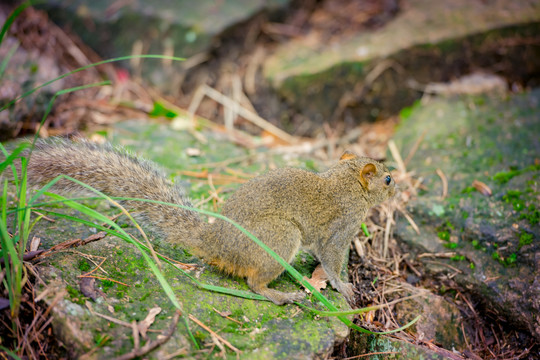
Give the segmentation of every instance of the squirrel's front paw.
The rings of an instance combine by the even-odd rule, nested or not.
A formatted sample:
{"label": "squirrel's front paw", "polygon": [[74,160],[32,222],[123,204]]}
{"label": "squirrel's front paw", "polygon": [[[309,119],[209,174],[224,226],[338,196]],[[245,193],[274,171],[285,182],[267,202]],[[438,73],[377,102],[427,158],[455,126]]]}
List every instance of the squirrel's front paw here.
{"label": "squirrel's front paw", "polygon": [[354,297],[353,287],[352,283],[349,283],[341,282],[335,285],[337,285],[338,286],[335,286],[336,290],[340,292],[346,299],[350,304],[353,301]]}

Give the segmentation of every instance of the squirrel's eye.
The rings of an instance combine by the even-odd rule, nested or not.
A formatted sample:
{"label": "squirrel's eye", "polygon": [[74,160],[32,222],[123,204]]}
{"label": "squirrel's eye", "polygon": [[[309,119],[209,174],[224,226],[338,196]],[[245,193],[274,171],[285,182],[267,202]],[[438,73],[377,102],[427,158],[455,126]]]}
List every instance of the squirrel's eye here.
{"label": "squirrel's eye", "polygon": [[385,181],[386,185],[390,185],[391,181],[391,179],[390,175],[388,175],[385,177]]}

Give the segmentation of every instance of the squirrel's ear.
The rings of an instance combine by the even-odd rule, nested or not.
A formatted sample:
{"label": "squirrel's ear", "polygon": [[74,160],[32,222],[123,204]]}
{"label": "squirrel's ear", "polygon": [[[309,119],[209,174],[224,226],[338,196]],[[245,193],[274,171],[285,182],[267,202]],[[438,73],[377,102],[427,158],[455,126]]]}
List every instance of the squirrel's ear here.
{"label": "squirrel's ear", "polygon": [[357,155],[349,151],[345,151],[340,158],[340,161],[347,160],[355,158],[357,158]]}
{"label": "squirrel's ear", "polygon": [[363,168],[360,175],[360,181],[363,187],[367,190],[372,177],[377,173],[377,170],[374,164],[370,163],[367,163]]}

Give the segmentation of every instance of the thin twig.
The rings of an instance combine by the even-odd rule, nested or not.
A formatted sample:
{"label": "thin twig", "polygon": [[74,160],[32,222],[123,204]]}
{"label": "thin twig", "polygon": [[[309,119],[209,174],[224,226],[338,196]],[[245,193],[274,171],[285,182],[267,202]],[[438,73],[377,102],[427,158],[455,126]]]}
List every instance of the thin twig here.
{"label": "thin twig", "polygon": [[43,214],[35,210],[32,210],[33,213],[37,214],[37,215],[42,217],[44,219],[50,222],[54,223],[55,221],[54,219],[50,218]]}
{"label": "thin twig", "polygon": [[419,147],[419,146],[423,140],[427,132],[427,130],[424,130],[420,136],[413,145],[406,158],[404,161],[404,165],[407,166],[412,159],[414,155]]}
{"label": "thin twig", "polygon": [[130,287],[130,285],[126,284],[116,280],[110,278],[106,278],[92,275],[80,275],[79,278],[92,278],[96,279],[109,281],[117,283],[125,286]]}
{"label": "thin twig", "polygon": [[296,138],[290,135],[289,134],[273,125],[258,115],[248,110],[232,99],[222,94],[216,90],[206,85],[202,85],[202,90],[205,95],[224,106],[237,110],[237,113],[242,117],[287,143],[291,144],[296,143]]}
{"label": "thin twig", "polygon": [[388,145],[390,151],[397,164],[398,168],[401,173],[405,174],[407,173],[406,168],[399,151],[394,141],[393,140],[389,140]]}
{"label": "thin twig", "polygon": [[411,226],[419,236],[420,232],[419,228],[410,215],[404,210],[400,208],[398,208],[398,211],[404,216]]}
{"label": "thin twig", "polygon": [[85,274],[78,276],[81,277],[86,277],[90,275],[95,272],[95,271],[99,269],[105,272],[106,273],[101,267],[106,260],[106,257],[103,257],[101,263],[97,264],[96,265],[92,259],[87,259],[93,262],[96,266],[95,268]]}
{"label": "thin twig", "polygon": [[41,253],[37,257],[37,259],[41,259],[47,256],[49,256],[57,252],[71,248],[85,245],[91,242],[99,240],[104,238],[108,234],[104,231],[98,233],[90,235],[85,239],[74,239],[63,242],[59,244],[55,245],[49,249]]}
{"label": "thin twig", "polygon": [[193,315],[189,314],[189,318],[201,327],[210,333],[214,335],[229,348],[237,353],[241,353],[241,351],[235,347],[229,342],[216,333],[207,326],[205,325],[199,320],[195,317]]}
{"label": "thin twig", "polygon": [[398,354],[398,352],[393,352],[389,351],[387,352],[374,352],[363,354],[358,355],[350,357],[344,358],[343,360],[355,359],[368,356],[377,355],[383,355],[387,354],[389,355],[394,354]]}
{"label": "thin twig", "polygon": [[243,324],[243,323],[237,320],[232,318],[225,314],[226,313],[221,312],[214,307],[213,306],[213,310],[221,316],[227,319],[237,323],[241,325]]}
{"label": "thin twig", "polygon": [[116,358],[115,360],[128,360],[143,356],[161,345],[168,341],[174,333],[176,329],[181,313],[179,310],[176,310],[171,323],[169,327],[166,332],[164,332],[162,336],[153,341],[147,343],[142,347],[138,349],[135,349],[130,352]]}
{"label": "thin twig", "polygon": [[126,322],[109,316],[107,315],[101,314],[94,311],[93,310],[91,306],[90,307],[88,302],[87,304],[87,307],[93,315],[96,315],[106,320],[122,326],[130,328],[132,327],[131,323]]}
{"label": "thin twig", "polygon": [[383,253],[382,255],[384,259],[386,259],[388,254],[388,246],[389,242],[390,230],[392,219],[392,217],[388,214],[387,216],[385,229],[384,236],[383,249]]}
{"label": "thin twig", "polygon": [[437,175],[441,178],[443,189],[440,200],[444,200],[447,195],[448,191],[448,182],[447,178],[441,169],[437,168],[436,171]]}

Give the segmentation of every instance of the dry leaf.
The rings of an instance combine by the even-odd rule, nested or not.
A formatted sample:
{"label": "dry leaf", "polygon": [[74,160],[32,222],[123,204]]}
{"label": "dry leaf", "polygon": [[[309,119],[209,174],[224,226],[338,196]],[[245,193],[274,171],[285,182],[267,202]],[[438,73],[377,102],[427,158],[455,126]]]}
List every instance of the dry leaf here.
{"label": "dry leaf", "polygon": [[492,194],[492,190],[484,183],[480,181],[476,180],[474,180],[472,184],[473,187],[479,192],[485,196],[491,196]]}
{"label": "dry leaf", "polygon": [[140,333],[145,340],[147,331],[151,325],[152,325],[155,320],[155,316],[160,313],[162,309],[160,307],[157,307],[150,309],[148,314],[145,319],[138,323],[138,328]]}
{"label": "dry leaf", "polygon": [[39,237],[34,236],[31,241],[30,247],[30,251],[37,251],[39,247],[41,240]]}
{"label": "dry leaf", "polygon": [[319,291],[322,289],[326,288],[326,282],[328,279],[328,277],[322,266],[319,264],[314,271],[310,279],[306,279],[315,289]]}
{"label": "dry leaf", "polygon": [[188,147],[188,148],[185,149],[186,154],[190,157],[196,157],[201,156],[202,153],[200,149]]}
{"label": "dry leaf", "polygon": [[84,277],[79,280],[79,285],[81,293],[85,296],[95,301],[100,295],[100,294],[95,287],[95,278],[88,277]]}

